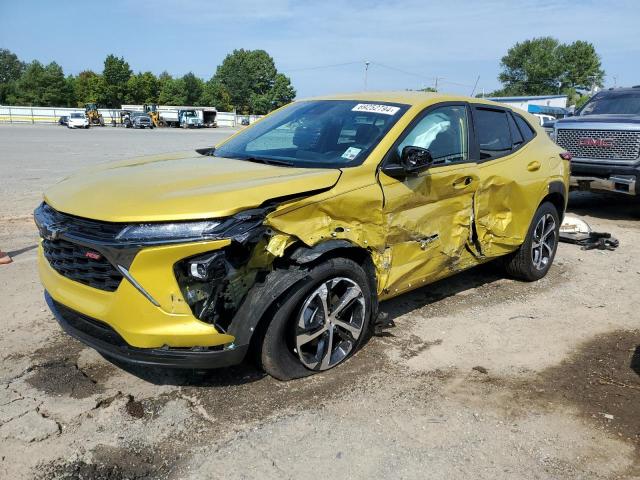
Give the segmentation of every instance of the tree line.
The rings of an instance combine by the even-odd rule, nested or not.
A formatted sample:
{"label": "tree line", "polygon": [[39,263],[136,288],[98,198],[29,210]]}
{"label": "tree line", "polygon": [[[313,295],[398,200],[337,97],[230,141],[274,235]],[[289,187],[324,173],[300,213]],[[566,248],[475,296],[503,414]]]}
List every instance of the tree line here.
{"label": "tree line", "polygon": [[277,71],[273,58],[265,50],[235,50],[226,56],[211,78],[206,81],[190,72],[180,77],[174,77],[165,71],[158,76],[149,71],[134,73],[129,64],[124,58],[110,54],[105,58],[103,72],[85,70],[76,75],[65,75],[62,67],[56,61],[45,65],[37,60],[27,63],[20,60],[17,55],[6,49],[0,49],[0,104],[7,105],[56,106],[81,107],[86,103],[96,103],[103,108],[119,108],[124,104],[145,104],[212,106],[223,112],[235,109],[242,114],[264,114],[293,100],[296,92],[287,76]]}
{"label": "tree line", "polygon": [[486,96],[513,96],[566,94],[569,98],[569,104],[579,106],[585,102],[596,87],[602,87],[605,73],[601,65],[600,57],[591,43],[579,40],[572,43],[563,43],[552,37],[540,37],[517,43],[508,50],[501,60],[501,72],[498,78],[504,87]]}

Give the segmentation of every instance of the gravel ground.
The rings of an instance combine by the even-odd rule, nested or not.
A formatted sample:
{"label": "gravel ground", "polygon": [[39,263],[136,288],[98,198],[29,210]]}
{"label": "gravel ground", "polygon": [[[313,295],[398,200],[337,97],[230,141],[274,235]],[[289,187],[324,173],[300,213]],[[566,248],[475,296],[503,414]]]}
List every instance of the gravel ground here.
{"label": "gravel ground", "polygon": [[45,307],[35,265],[36,231],[29,216],[47,186],[82,166],[130,156],[188,149],[213,144],[232,130],[170,130],[136,131],[109,128],[74,131],[51,126],[0,126],[0,246],[14,253],[15,263],[0,269],[0,360],[0,478],[196,479],[223,478],[310,478],[325,475],[337,478],[567,478],[640,478],[640,221],[640,201],[586,194],[571,195],[570,210],[598,230],[612,232],[621,242],[614,252],[586,251],[562,243],[548,277],[532,285],[505,279],[494,265],[486,265],[382,304],[397,326],[372,339],[353,359],[331,372],[286,384],[272,380],[248,364],[215,372],[181,372],[116,366],[62,333]]}

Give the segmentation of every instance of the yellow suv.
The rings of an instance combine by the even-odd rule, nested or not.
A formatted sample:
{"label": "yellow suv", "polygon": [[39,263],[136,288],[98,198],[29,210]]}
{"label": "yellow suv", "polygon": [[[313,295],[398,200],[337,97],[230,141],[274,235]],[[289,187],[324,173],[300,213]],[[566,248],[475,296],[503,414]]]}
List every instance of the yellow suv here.
{"label": "yellow suv", "polygon": [[472,98],[405,92],[344,95],[297,101],[278,110],[216,146],[189,153],[148,157],[95,167],[64,180],[48,190],[34,216],[42,238],[39,249],[39,270],[48,304],[65,331],[108,357],[140,364],[190,368],[223,367],[241,362],[251,350],[266,372],[279,379],[290,379],[333,368],[348,358],[364,343],[378,316],[378,302],[501,256],[510,275],[530,282],[545,276],[555,256],[560,222],[566,206],[570,156],[551,142],[534,117],[492,102]]}

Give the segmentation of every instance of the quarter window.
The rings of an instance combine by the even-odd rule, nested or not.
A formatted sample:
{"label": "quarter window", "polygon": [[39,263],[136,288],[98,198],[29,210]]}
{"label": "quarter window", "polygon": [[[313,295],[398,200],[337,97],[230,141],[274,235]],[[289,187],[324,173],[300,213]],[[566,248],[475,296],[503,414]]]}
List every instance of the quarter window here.
{"label": "quarter window", "polygon": [[480,152],[480,159],[483,160],[500,157],[509,154],[512,149],[512,142],[507,114],[505,111],[497,110],[492,110],[477,108],[476,112],[474,125],[476,130]]}
{"label": "quarter window", "polygon": [[523,137],[519,129],[514,120],[512,115],[508,115],[508,117],[510,128],[512,140],[513,149],[515,150],[521,146],[525,142]]}
{"label": "quarter window", "polygon": [[433,159],[433,164],[448,164],[468,161],[468,133],[467,108],[462,105],[447,105],[430,110],[409,132],[398,146],[396,153],[398,159],[404,147],[409,146],[421,147],[429,150]]}
{"label": "quarter window", "polygon": [[515,120],[526,142],[530,140],[535,136],[535,132],[528,122],[522,117],[520,115],[514,114]]}

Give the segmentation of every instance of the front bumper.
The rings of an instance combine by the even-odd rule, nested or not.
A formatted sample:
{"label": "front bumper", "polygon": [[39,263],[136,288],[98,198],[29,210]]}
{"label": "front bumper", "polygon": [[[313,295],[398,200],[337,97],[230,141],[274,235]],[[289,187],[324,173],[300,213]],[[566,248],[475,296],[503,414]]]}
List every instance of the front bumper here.
{"label": "front bumper", "polygon": [[41,280],[46,291],[58,303],[81,314],[109,325],[128,345],[138,348],[158,348],[225,347],[235,342],[235,337],[218,331],[215,327],[196,318],[182,296],[173,271],[173,265],[183,258],[225,247],[230,242],[222,240],[158,246],[142,249],[135,257],[129,269],[130,274],[158,304],[153,303],[128,280],[124,278],[115,291],[111,292],[91,287],[61,275],[51,267],[44,255],[42,243],[38,250],[38,267]]}
{"label": "front bumper", "polygon": [[146,366],[157,366],[177,368],[206,369],[226,367],[240,363],[246,355],[248,346],[231,346],[224,348],[202,348],[196,349],[164,347],[160,348],[137,348],[130,345],[112,328],[104,323],[63,306],[53,300],[49,293],[45,291],[45,299],[56,319],[66,333],[108,357],[131,364]]}
{"label": "front bumper", "polygon": [[640,163],[633,165],[616,165],[592,162],[574,158],[571,163],[571,171],[570,188],[577,190],[582,190],[610,192],[634,196],[640,195]]}

